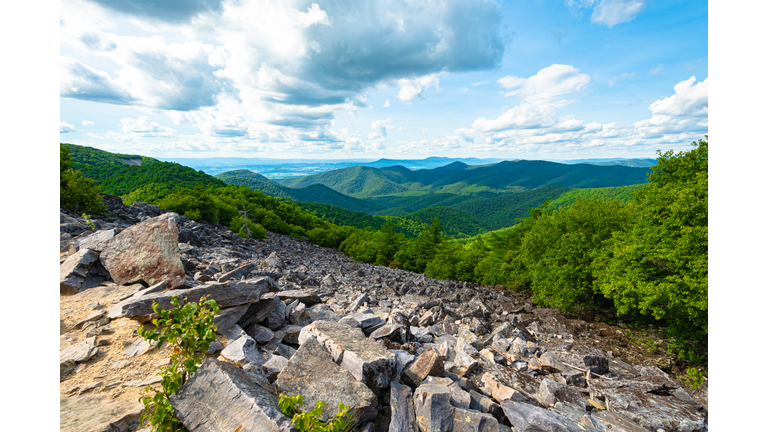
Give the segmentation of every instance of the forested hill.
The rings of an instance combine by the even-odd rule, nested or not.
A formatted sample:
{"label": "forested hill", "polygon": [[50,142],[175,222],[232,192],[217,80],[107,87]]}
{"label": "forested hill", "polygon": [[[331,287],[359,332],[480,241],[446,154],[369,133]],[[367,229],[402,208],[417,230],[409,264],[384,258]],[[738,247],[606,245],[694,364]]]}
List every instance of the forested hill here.
{"label": "forested hill", "polygon": [[637,168],[622,166],[603,166],[584,164],[567,165],[553,162],[520,160],[516,161],[507,161],[485,166],[471,166],[458,162],[439,168],[413,171],[401,166],[374,168],[356,166],[303,177],[281,180],[280,184],[295,188],[305,187],[314,184],[322,184],[344,194],[359,198],[393,195],[403,195],[419,193],[435,193],[474,194],[484,192],[494,194],[512,193],[548,186],[559,186],[573,188],[589,188],[612,187],[644,183],[650,170],[646,168]]}
{"label": "forested hill", "polygon": [[[116,154],[89,147],[67,144],[60,144],[68,149],[72,162],[72,168],[79,170],[87,177],[95,180],[100,187],[102,192],[114,195],[124,195],[134,192],[137,200],[150,200],[146,197],[161,197],[169,192],[183,187],[190,188],[194,187],[199,183],[205,186],[225,186],[225,183],[205,173],[176,163],[162,162],[152,158],[135,155]],[[151,193],[139,193],[141,188]]]}
{"label": "forested hill", "polygon": [[296,189],[284,186],[257,173],[244,169],[224,172],[214,176],[228,184],[237,185],[245,185],[253,189],[257,189],[271,196],[287,198],[295,201],[327,204],[344,208],[350,210],[371,213],[375,212],[381,208],[375,204],[345,195],[321,184],[315,184]]}

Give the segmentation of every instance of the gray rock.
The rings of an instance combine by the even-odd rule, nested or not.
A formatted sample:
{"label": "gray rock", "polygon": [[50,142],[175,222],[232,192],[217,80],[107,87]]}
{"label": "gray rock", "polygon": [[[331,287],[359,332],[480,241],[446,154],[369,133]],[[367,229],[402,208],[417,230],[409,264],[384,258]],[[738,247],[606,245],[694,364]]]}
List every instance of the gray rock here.
{"label": "gray rock", "polygon": [[266,319],[266,323],[269,328],[274,331],[282,329],[286,324],[286,304],[278,297],[276,297],[276,306],[274,310],[270,312]]}
{"label": "gray rock", "polygon": [[469,393],[461,388],[458,383],[452,382],[448,387],[450,391],[451,397],[451,401],[454,406],[458,408],[470,409],[471,402],[471,398]]}
{"label": "gray rock", "polygon": [[544,378],[541,382],[539,390],[539,394],[541,402],[546,405],[553,405],[557,402],[567,402],[574,405],[583,411],[586,411],[586,402],[583,396],[578,391],[567,385],[556,382],[548,378]]}
{"label": "gray rock", "polygon": [[517,432],[539,432],[543,431],[554,432],[574,432],[597,431],[597,429],[585,425],[561,415],[526,403],[518,402],[511,400],[505,400],[501,404],[504,413]]}
{"label": "gray rock", "polygon": [[124,347],[123,354],[129,357],[133,357],[141,355],[151,350],[156,348],[157,344],[153,342],[150,342],[142,338],[139,338],[125,348]]}
{"label": "gray rock", "polygon": [[500,405],[495,402],[491,399],[485,396],[480,394],[473,390],[469,390],[470,398],[470,409],[484,413],[488,413],[492,415],[496,418],[500,418],[503,413]]}
{"label": "gray rock", "polygon": [[60,352],[60,363],[64,363],[68,361],[81,362],[87,361],[99,352],[95,344],[94,338],[89,338],[84,341],[70,346]]}
{"label": "gray rock", "polygon": [[559,373],[570,370],[560,361],[557,355],[551,352],[545,352],[538,357],[540,368],[548,372],[553,373]]}
{"label": "gray rock", "polygon": [[93,321],[97,321],[105,316],[105,311],[97,311],[92,313],[85,318],[77,322],[74,326],[75,329],[81,328],[85,323],[91,322]]}
{"label": "gray rock", "polygon": [[303,327],[294,325],[289,325],[282,328],[281,330],[284,334],[283,338],[283,342],[295,345],[299,345],[299,336]]}
{"label": "gray rock", "polygon": [[215,341],[210,344],[208,349],[206,353],[207,355],[211,355],[215,353],[224,349],[224,346],[221,342]]}
{"label": "gray rock", "polygon": [[624,416],[618,413],[609,411],[594,410],[591,414],[590,417],[604,429],[613,432],[646,432],[649,430],[633,422]]}
{"label": "gray rock", "polygon": [[347,309],[351,312],[354,312],[365,303],[368,299],[369,298],[368,293],[363,293],[352,301],[349,305]]}
{"label": "gray rock", "polygon": [[251,304],[250,305],[245,313],[237,322],[240,327],[245,328],[255,323],[261,322],[267,319],[272,312],[276,310],[281,300],[275,297],[270,298],[263,298]]}
{"label": "gray rock", "polygon": [[170,396],[171,403],[175,409],[175,414],[190,432],[244,432],[279,431],[284,432],[295,431],[291,425],[291,420],[279,411],[277,396],[264,388],[253,378],[253,374],[230,364],[212,359],[208,359],[177,392]]}
{"label": "gray rock", "polygon": [[73,360],[69,359],[60,362],[60,380],[62,380],[73,371],[76,367],[76,362]]}
{"label": "gray rock", "polygon": [[360,322],[359,322],[352,317],[348,315],[343,317],[337,322],[344,324],[354,328],[362,328]]}
{"label": "gray rock", "polygon": [[283,356],[277,355],[271,355],[269,359],[261,366],[264,372],[266,377],[270,382],[274,382],[287,364],[289,360]]}
{"label": "gray rock", "polygon": [[269,329],[259,325],[255,324],[247,328],[246,333],[250,336],[259,344],[266,344],[274,338],[275,334]]}
{"label": "gray rock", "polygon": [[[325,304],[317,304],[315,305],[301,310],[297,307],[291,317],[291,322],[296,325],[305,326],[317,321],[337,321],[341,318]],[[298,303],[301,305],[304,303]]]}
{"label": "gray rock", "polygon": [[88,249],[83,249],[70,256],[60,266],[60,292],[67,294],[76,294],[81,290],[86,279],[93,265],[99,258],[99,253]]}
{"label": "gray rock", "polygon": [[599,375],[607,374],[609,371],[608,359],[604,357],[598,356],[588,355],[584,357],[584,363],[587,368],[591,370],[592,373],[601,374]]}
{"label": "gray rock", "polygon": [[109,240],[119,233],[120,229],[107,229],[105,230],[100,230],[86,236],[81,236],[70,243],[70,253],[76,252],[82,249],[89,249],[100,253],[104,248]]}
{"label": "gray rock", "polygon": [[290,303],[295,300],[299,301],[307,306],[311,306],[317,304],[321,302],[320,298],[313,290],[307,289],[302,289],[300,290],[293,290],[281,291],[279,294],[280,298]]}
{"label": "gray rock", "polygon": [[391,418],[388,432],[418,432],[418,428],[413,404],[412,392],[410,388],[406,386],[398,384],[395,380],[391,382],[390,399]]}
{"label": "gray rock", "polygon": [[400,324],[386,324],[376,330],[370,334],[370,337],[374,339],[381,339],[385,338],[393,342],[400,343],[406,343],[407,328]]}
{"label": "gray rock", "polygon": [[290,395],[301,394],[304,398],[304,408],[313,409],[317,400],[324,400],[327,404],[323,412],[325,416],[335,415],[338,411],[338,405],[342,402],[349,407],[360,411],[359,423],[374,419],[377,415],[377,398],[366,385],[360,382],[351,374],[336,364],[329,353],[315,339],[308,339],[296,352],[279,375],[276,384],[280,392],[285,392]]}
{"label": "gray rock", "polygon": [[129,401],[115,401],[105,396],[99,395],[92,396],[76,396],[60,398],[60,432],[126,432],[134,430],[138,425],[139,418],[144,408],[141,403]]}
{"label": "gray rock", "polygon": [[279,268],[282,269],[286,267],[285,263],[282,259],[276,252],[272,252],[268,257],[268,258],[263,261],[264,264],[275,268]]}
{"label": "gray rock", "polygon": [[432,349],[427,349],[413,362],[409,366],[404,369],[401,377],[404,383],[416,388],[430,375],[441,376],[443,372],[443,362],[442,358],[436,350]]}
{"label": "gray rock", "polygon": [[197,301],[204,296],[209,296],[208,300],[215,300],[220,307],[224,308],[257,302],[263,294],[267,292],[269,285],[276,283],[269,277],[260,277],[246,281],[228,282],[223,284],[213,283],[201,285],[193,288],[181,290],[173,290],[146,295],[129,302],[116,305],[110,309],[108,316],[112,319],[119,317],[134,317],[153,313],[152,306],[153,302],[157,302],[160,306],[166,309],[171,307],[171,299],[177,296],[181,305],[185,303],[185,298],[189,301]]}
{"label": "gray rock", "polygon": [[453,427],[453,432],[499,432],[499,422],[492,415],[466,409],[459,408],[455,408],[454,412]]}
{"label": "gray rock", "polygon": [[355,329],[340,323],[325,321],[317,321],[302,329],[299,340],[303,344],[308,338],[313,337],[330,352],[334,360],[353,375],[357,379],[372,387],[376,387],[382,389],[387,388],[396,372],[396,364],[395,355],[383,348],[378,344],[364,335],[360,329]]}
{"label": "gray rock", "polygon": [[446,385],[438,384],[425,384],[419,386],[414,392],[413,403],[416,416],[416,420],[420,430],[424,432],[451,431],[454,425],[454,408],[451,403],[450,391]]}
{"label": "gray rock", "polygon": [[378,316],[372,313],[353,313],[346,316],[358,322],[361,328],[366,329],[384,323],[384,321]]}
{"label": "gray rock", "polygon": [[289,359],[295,354],[296,350],[293,348],[287,345],[283,344],[279,344],[275,350],[275,354],[276,353],[288,359]]}
{"label": "gray rock", "polygon": [[183,287],[185,280],[185,271],[179,255],[178,246],[178,231],[177,222],[178,216],[174,213],[167,213],[129,227],[116,235],[105,244],[99,258],[103,266],[109,273],[114,281],[119,284],[128,284],[143,281],[150,286],[163,280],[168,281],[170,288]]}
{"label": "gray rock", "polygon": [[220,314],[214,316],[214,323],[217,328],[216,333],[223,336],[232,326],[236,324],[249,308],[248,304],[222,309]]}
{"label": "gray rock", "polygon": [[411,354],[406,351],[402,350],[388,350],[396,355],[396,368],[395,379],[399,379],[400,376],[405,367],[409,364],[415,359],[415,355]]}
{"label": "gray rock", "polygon": [[219,282],[222,283],[228,280],[233,279],[239,279],[244,276],[248,275],[250,272],[254,271],[257,267],[256,263],[249,263],[221,275],[218,279]]}
{"label": "gray rock", "polygon": [[258,348],[254,339],[246,335],[247,336],[242,336],[229,344],[224,350],[222,350],[220,355],[227,360],[241,367],[242,367],[249,363],[258,366],[262,365],[265,361]]}

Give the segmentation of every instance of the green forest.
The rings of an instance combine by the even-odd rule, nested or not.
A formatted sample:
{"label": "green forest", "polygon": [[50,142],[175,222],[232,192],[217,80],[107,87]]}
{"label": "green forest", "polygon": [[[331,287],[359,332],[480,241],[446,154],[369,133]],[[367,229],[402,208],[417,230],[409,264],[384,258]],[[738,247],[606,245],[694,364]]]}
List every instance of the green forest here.
{"label": "green forest", "polygon": [[[71,149],[78,146],[61,146],[61,204],[66,208],[97,213],[98,187],[104,192],[119,190],[125,202],[141,199],[194,219],[222,224],[243,236],[263,239],[267,230],[306,239],[318,245],[339,249],[358,261],[419,272],[435,278],[478,282],[530,293],[538,306],[555,308],[571,313],[586,309],[611,310],[628,323],[664,325],[678,357],[691,361],[706,359],[708,270],[708,140],[693,141],[691,151],[658,153],[657,164],[650,169],[644,185],[591,189],[572,189],[552,184],[537,195],[523,217],[511,212],[506,217],[517,217],[515,226],[482,233],[493,225],[467,211],[443,207],[409,214],[407,218],[381,217],[320,204],[298,203],[286,198],[269,196],[246,185],[226,185],[220,180],[178,165],[151,160],[145,165],[109,163],[126,155],[90,155],[104,165],[90,166]],[[501,197],[469,197],[486,199],[475,214],[496,214],[485,208]],[[467,235],[480,233],[470,238],[454,239],[452,235]],[[192,186],[196,174],[203,179]],[[99,171],[99,166],[110,166],[109,170]],[[460,225],[464,231],[451,231]],[[470,207],[471,199],[461,203]],[[85,154],[101,152],[93,149]]]}

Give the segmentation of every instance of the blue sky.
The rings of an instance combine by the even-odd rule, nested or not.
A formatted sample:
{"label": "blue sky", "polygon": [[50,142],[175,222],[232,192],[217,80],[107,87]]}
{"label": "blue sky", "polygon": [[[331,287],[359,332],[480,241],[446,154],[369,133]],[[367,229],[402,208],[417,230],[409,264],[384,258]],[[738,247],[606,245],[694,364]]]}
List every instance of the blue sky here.
{"label": "blue sky", "polygon": [[211,157],[215,156],[329,158],[419,158],[430,156],[568,159],[599,157],[653,157],[656,150],[682,150],[708,132],[708,3],[697,1],[613,0],[437,1],[167,1],[61,0],[60,11],[60,141],[158,157]]}

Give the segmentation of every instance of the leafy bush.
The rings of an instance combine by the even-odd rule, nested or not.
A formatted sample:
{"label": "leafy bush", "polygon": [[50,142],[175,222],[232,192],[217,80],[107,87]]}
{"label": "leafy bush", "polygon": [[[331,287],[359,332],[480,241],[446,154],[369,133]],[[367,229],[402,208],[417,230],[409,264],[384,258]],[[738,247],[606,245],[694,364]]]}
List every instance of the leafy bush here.
{"label": "leafy bush", "polygon": [[316,407],[311,411],[305,412],[301,412],[299,407],[303,405],[304,397],[300,395],[292,396],[283,393],[280,394],[278,402],[281,412],[285,415],[292,418],[292,424],[301,432],[346,432],[351,430],[357,417],[357,413],[349,413],[350,408],[342,403],[339,404],[337,413],[327,421],[323,421],[323,410],[327,403],[321,400],[316,401]]}
{"label": "leafy bush", "polygon": [[[201,298],[198,303],[186,301],[182,307],[177,297],[173,297],[171,301],[173,307],[166,310],[154,302],[153,309],[160,317],[151,321],[159,330],[152,330],[140,326],[138,332],[148,342],[157,342],[158,349],[167,341],[172,347],[170,357],[172,361],[157,374],[162,377],[161,385],[162,390],[154,390],[149,387],[146,388],[148,395],[140,399],[146,408],[139,419],[142,426],[147,419],[155,432],[171,432],[187,430],[174,415],[174,409],[168,397],[177,391],[198,368],[211,343],[215,340],[216,326],[213,322],[214,315],[220,313],[220,309],[214,300],[208,300],[206,296]],[[154,396],[149,395],[150,390],[154,391]]]}
{"label": "leafy bush", "polygon": [[100,195],[100,190],[95,181],[89,178],[85,178],[82,172],[71,169],[72,160],[67,147],[60,146],[60,206],[69,210],[80,213],[87,212],[94,214],[101,214],[106,208]]}

